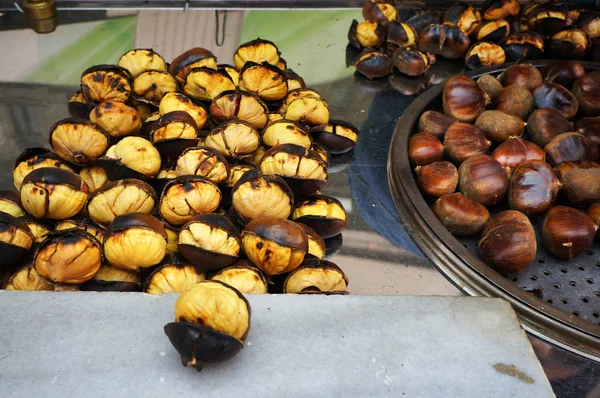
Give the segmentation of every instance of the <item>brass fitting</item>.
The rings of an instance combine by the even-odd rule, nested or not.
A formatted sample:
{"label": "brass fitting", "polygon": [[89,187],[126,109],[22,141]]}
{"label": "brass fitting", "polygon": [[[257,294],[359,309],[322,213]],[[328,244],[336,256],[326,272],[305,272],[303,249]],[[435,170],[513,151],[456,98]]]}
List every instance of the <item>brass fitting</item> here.
{"label": "brass fitting", "polygon": [[23,0],[23,8],[29,27],[37,33],[49,33],[55,30],[58,23],[56,7],[54,0]]}

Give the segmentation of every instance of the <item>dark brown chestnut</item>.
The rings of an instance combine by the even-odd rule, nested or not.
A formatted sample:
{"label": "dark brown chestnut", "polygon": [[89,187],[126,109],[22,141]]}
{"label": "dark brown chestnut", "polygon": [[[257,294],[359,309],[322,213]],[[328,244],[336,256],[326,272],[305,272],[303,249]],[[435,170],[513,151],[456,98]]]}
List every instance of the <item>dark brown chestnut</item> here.
{"label": "dark brown chestnut", "polygon": [[447,129],[452,124],[458,121],[441,113],[433,110],[426,111],[420,116],[418,124],[418,131],[428,133],[435,135],[439,139],[443,139]]}
{"label": "dark brown chestnut", "polygon": [[415,29],[418,35],[427,27],[431,25],[436,25],[441,23],[443,16],[441,11],[435,10],[419,10],[412,16],[406,20],[406,23]]}
{"label": "dark brown chestnut", "polygon": [[402,73],[409,76],[419,76],[425,73],[435,62],[435,56],[427,53],[423,53],[413,48],[399,48],[393,53],[392,60],[395,67]]}
{"label": "dark brown chestnut", "polygon": [[466,123],[454,123],[448,128],[444,137],[444,148],[452,160],[459,164],[471,157],[478,155],[486,154],[492,143],[486,139],[484,132],[481,129],[474,125]]}
{"label": "dark brown chestnut", "polygon": [[478,28],[481,23],[481,12],[471,5],[464,3],[454,3],[446,12],[443,19],[444,23],[450,23],[456,26],[468,35],[474,32]]}
{"label": "dark brown chestnut", "polygon": [[600,116],[600,73],[596,71],[587,74],[579,78],[573,85],[572,92],[578,102],[580,108],[586,116]]}
{"label": "dark brown chestnut", "polygon": [[515,16],[519,15],[520,9],[519,0],[489,0],[484,2],[482,6],[483,19],[492,21]]}
{"label": "dark brown chestnut", "polygon": [[553,138],[560,134],[568,132],[572,130],[572,125],[565,116],[557,110],[548,108],[542,108],[534,111],[527,120],[527,128],[531,141],[542,147],[546,146]]}
{"label": "dark brown chestnut", "polygon": [[534,90],[533,95],[534,93],[535,105],[539,108],[548,108],[555,109],[568,119],[573,118],[577,113],[579,107],[577,98],[563,86],[553,83],[545,82]]}
{"label": "dark brown chestnut", "polygon": [[506,55],[508,61],[515,61],[537,59],[541,57],[544,51],[544,41],[542,37],[535,32],[523,32],[521,33],[514,33],[509,36],[504,43],[503,47]]}
{"label": "dark brown chestnut", "polygon": [[373,48],[378,46],[384,42],[386,35],[386,30],[384,26],[374,22],[364,21],[359,23],[357,20],[353,20],[348,33],[348,39],[351,44],[358,49],[369,48]]}
{"label": "dark brown chestnut", "polygon": [[443,92],[443,108],[444,114],[461,122],[472,122],[484,111],[490,100],[486,93],[481,89],[473,79],[463,75],[458,75],[450,78],[446,83]]}
{"label": "dark brown chestnut", "polygon": [[297,203],[292,214],[292,218],[295,222],[306,224],[318,234],[325,239],[331,238],[341,233],[347,222],[346,212],[342,204],[336,199],[332,197],[321,195],[311,195]]}
{"label": "dark brown chestnut", "polygon": [[558,58],[583,58],[590,48],[591,46],[590,42],[585,33],[578,29],[567,29],[559,32],[553,35],[550,42],[549,54]]}
{"label": "dark brown chestnut", "polygon": [[423,166],[416,167],[417,181],[422,192],[432,197],[441,197],[441,196],[453,193],[456,189],[458,182],[458,171],[452,163],[445,161],[439,161]]}
{"label": "dark brown chestnut", "polygon": [[522,136],[525,126],[523,120],[518,117],[499,110],[486,110],[479,115],[475,122],[475,126],[483,131],[487,139],[497,144],[505,141],[511,137],[518,137]]}
{"label": "dark brown chestnut", "polygon": [[581,63],[576,61],[558,61],[547,65],[541,69],[542,77],[547,81],[561,85],[567,88],[571,88],[577,79],[585,75],[585,70]]}
{"label": "dark brown chestnut", "polygon": [[577,20],[577,27],[585,32],[588,37],[593,40],[600,37],[600,13],[590,10],[582,10]]}
{"label": "dark brown chestnut", "polygon": [[560,259],[567,260],[586,252],[592,246],[597,227],[589,216],[579,210],[565,206],[557,206],[549,210],[542,226],[542,236],[544,244],[551,254]]}
{"label": "dark brown chestnut", "polygon": [[501,64],[505,62],[505,53],[502,47],[497,44],[491,42],[481,41],[472,46],[467,52],[465,59],[465,64],[468,68],[473,69],[481,68],[481,67]]}
{"label": "dark brown chestnut", "polygon": [[459,191],[469,198],[473,200],[477,201],[485,206],[492,206],[500,202],[505,196],[508,190],[509,184],[509,180],[505,170],[494,158],[486,155],[478,155],[465,160],[461,165],[459,169]]}
{"label": "dark brown chestnut", "polygon": [[391,21],[387,26],[387,39],[388,43],[392,43],[400,47],[400,48],[404,47],[415,46],[417,38],[417,33],[413,27],[408,24]]}
{"label": "dark brown chestnut", "polygon": [[550,37],[565,28],[567,23],[568,9],[567,2],[565,1],[558,0],[542,4],[538,3],[533,7],[529,9],[526,15],[527,20],[527,24],[530,29],[539,33],[544,37]]}
{"label": "dark brown chestnut", "polygon": [[535,105],[534,95],[524,86],[511,85],[504,88],[499,94],[496,100],[496,109],[518,117],[522,120],[527,120],[528,116],[534,111]]}
{"label": "dark brown chestnut", "polygon": [[374,1],[368,0],[363,4],[362,13],[363,18],[368,21],[375,22],[386,26],[389,22],[397,20],[397,11],[395,7],[392,3],[385,1]]}
{"label": "dark brown chestnut", "polygon": [[432,54],[439,55],[445,58],[452,59],[462,58],[467,51],[470,45],[470,40],[468,35],[456,26],[450,23],[439,24],[431,25],[423,29],[418,38],[418,48],[422,51]]}
{"label": "dark brown chestnut", "polygon": [[521,63],[512,65],[505,69],[498,78],[498,79],[504,87],[512,85],[521,86],[526,88],[531,91],[540,86],[543,82],[542,76],[536,67],[528,63]]}
{"label": "dark brown chestnut", "polygon": [[68,107],[69,113],[72,117],[77,118],[88,119],[90,111],[94,108],[94,104],[87,101],[81,92],[81,90],[79,90],[73,94],[68,103]]}
{"label": "dark brown chestnut", "polygon": [[444,150],[444,146],[435,135],[428,133],[419,133],[412,136],[409,141],[408,152],[409,159],[412,165],[420,166],[429,164],[441,160]]}
{"label": "dark brown chestnut", "polygon": [[527,160],[520,164],[513,173],[510,182],[508,194],[508,202],[511,209],[519,211],[530,217],[547,211],[554,203],[562,184],[559,181],[551,167],[542,160]]}
{"label": "dark brown chestnut", "polygon": [[495,77],[489,74],[485,74],[478,78],[477,83],[480,88],[487,94],[492,101],[495,101],[501,91],[503,87],[499,80]]}
{"label": "dark brown chestnut", "polygon": [[187,76],[192,68],[207,67],[213,69],[217,69],[216,58],[213,53],[206,49],[199,47],[195,47],[183,53],[174,59],[168,67],[169,73],[174,76],[178,83],[182,85],[184,84]]}
{"label": "dark brown chestnut", "polygon": [[576,131],[582,134],[594,142],[600,147],[600,117],[587,117],[579,120],[576,125]]}
{"label": "dark brown chestnut", "polygon": [[313,132],[313,139],[327,148],[331,154],[342,154],[348,152],[354,148],[358,139],[359,130],[353,125],[347,122],[340,120],[336,120],[330,119],[329,123],[322,130]]}
{"label": "dark brown chestnut", "polygon": [[459,192],[442,196],[433,205],[433,212],[443,225],[447,228],[450,233],[456,236],[471,236],[479,234],[490,220],[490,215],[487,209],[480,203],[468,198]]}
{"label": "dark brown chestnut", "polygon": [[563,162],[570,161],[597,161],[599,154],[599,148],[593,141],[579,133],[570,132],[558,135],[543,148],[546,153],[547,160],[550,165],[555,166]]}
{"label": "dark brown chestnut", "polygon": [[600,225],[600,201],[592,204],[588,209],[586,213],[593,221],[596,225],[598,229],[597,230],[597,236],[600,237]]}
{"label": "dark brown chestnut", "polygon": [[502,19],[498,19],[487,22],[482,25],[477,32],[477,41],[486,41],[498,44],[500,44],[509,36],[510,32],[510,25],[506,20]]}
{"label": "dark brown chestnut", "polygon": [[478,244],[479,253],[486,264],[501,274],[517,273],[529,266],[535,259],[537,251],[537,244],[534,229],[529,219],[523,213],[512,210],[508,210],[500,213],[493,217],[483,230],[482,237]]}
{"label": "dark brown chestnut", "polygon": [[385,77],[391,74],[393,66],[393,64],[389,56],[383,53],[376,51],[366,52],[359,57],[356,63],[356,70],[369,80],[377,78]]}
{"label": "dark brown chestnut", "polygon": [[538,160],[545,161],[545,153],[542,148],[531,142],[522,139],[518,137],[510,137],[493,151],[492,157],[500,163],[505,169],[508,175],[512,175],[513,171],[522,163],[528,160]]}
{"label": "dark brown chestnut", "polygon": [[560,164],[555,168],[555,172],[563,186],[563,190],[571,204],[578,206],[588,205],[596,201],[600,200],[600,164],[595,162],[583,161],[577,162],[564,162]]}

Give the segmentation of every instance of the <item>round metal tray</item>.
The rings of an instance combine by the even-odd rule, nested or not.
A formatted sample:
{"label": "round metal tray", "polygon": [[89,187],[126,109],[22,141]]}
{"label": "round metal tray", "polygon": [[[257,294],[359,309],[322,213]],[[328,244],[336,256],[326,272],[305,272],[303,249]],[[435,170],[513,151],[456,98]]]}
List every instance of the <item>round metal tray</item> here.
{"label": "round metal tray", "polygon": [[[502,297],[511,303],[526,330],[531,333],[571,351],[600,362],[600,244],[597,240],[590,251],[569,261],[559,260],[549,255],[542,243],[538,245],[537,260],[518,275],[502,276],[486,265],[477,255],[477,238],[457,238],[450,234],[433,213],[429,204],[419,190],[408,157],[407,150],[409,137],[417,132],[417,126],[420,115],[426,110],[441,110],[441,96],[445,81],[423,93],[407,108],[398,122],[390,146],[388,161],[388,175],[391,193],[397,210],[409,233],[421,249],[435,264],[443,274],[465,294],[476,296]],[[475,78],[484,74],[497,75],[511,64],[479,69],[466,74]],[[539,239],[543,216],[531,220]],[[600,70],[600,63],[581,62],[587,70]],[[505,203],[489,210],[493,214],[508,208]],[[532,61],[536,67],[543,67],[553,60]]]}

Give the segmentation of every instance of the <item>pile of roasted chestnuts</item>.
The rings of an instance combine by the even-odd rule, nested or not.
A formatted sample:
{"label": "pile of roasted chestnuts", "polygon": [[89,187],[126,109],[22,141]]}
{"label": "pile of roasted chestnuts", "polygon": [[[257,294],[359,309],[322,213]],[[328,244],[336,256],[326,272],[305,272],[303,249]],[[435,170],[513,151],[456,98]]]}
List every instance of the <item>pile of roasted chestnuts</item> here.
{"label": "pile of roasted chestnuts", "polygon": [[[542,245],[557,259],[568,260],[587,252],[600,236],[597,232],[600,223],[600,71],[586,71],[578,61],[557,61],[539,69],[527,63],[517,63],[508,67],[498,76],[484,75],[475,80],[463,75],[454,76],[445,83],[440,111],[428,110],[420,116],[417,133],[410,138],[408,152],[410,161],[415,168],[417,183],[441,223],[455,236],[480,236],[478,251],[484,261],[501,274],[518,273],[530,265],[536,257],[538,245]],[[537,242],[532,219],[541,221],[541,242]]]}
{"label": "pile of roasted chestnuts", "polygon": [[538,59],[544,57],[555,58],[600,60],[600,12],[569,7],[566,0],[532,1],[523,5],[517,0],[486,0],[479,9],[465,2],[455,2],[445,11],[422,9],[412,13],[404,12],[406,7],[398,2],[398,9],[394,0],[369,0],[364,3],[362,13],[364,21],[360,22],[354,20],[348,33],[349,45],[347,51],[348,60],[355,65],[357,71],[369,79],[384,77],[391,74],[394,67],[401,73],[410,76],[418,76],[426,72],[439,56],[449,59],[462,59],[467,67],[472,69],[480,67],[500,64],[511,61]]}
{"label": "pile of roasted chestnuts", "polygon": [[[234,55],[234,65],[220,64],[208,49],[192,48],[169,63],[153,50],[135,49],[124,53],[115,65],[94,65],[81,74],[81,87],[67,103],[72,117],[57,122],[49,130],[49,148],[28,148],[17,157],[13,171],[15,191],[0,191],[0,245],[4,254],[0,260],[0,286],[8,290],[57,290],[142,291],[152,294],[181,292],[207,279],[216,282],[202,286],[232,286],[237,294],[290,293],[346,293],[348,280],[339,267],[323,258],[341,245],[341,232],[346,224],[346,212],[338,199],[320,194],[327,182],[330,162],[341,153],[349,156],[360,134],[354,125],[331,118],[327,102],[317,91],[307,88],[303,79],[287,67],[275,43],[260,38],[240,45]],[[242,341],[248,327],[231,332],[205,322],[202,326]],[[201,316],[184,312],[177,315],[178,322],[194,322]]]}

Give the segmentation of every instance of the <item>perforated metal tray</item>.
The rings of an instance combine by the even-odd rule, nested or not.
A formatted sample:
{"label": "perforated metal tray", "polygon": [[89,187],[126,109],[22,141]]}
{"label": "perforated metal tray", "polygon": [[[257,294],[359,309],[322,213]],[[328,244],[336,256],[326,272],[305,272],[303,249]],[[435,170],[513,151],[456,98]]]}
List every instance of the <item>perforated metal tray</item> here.
{"label": "perforated metal tray", "polygon": [[[441,110],[441,98],[444,82],[424,92],[408,107],[398,122],[391,142],[388,161],[388,175],[391,193],[400,216],[414,240],[445,276],[466,294],[502,297],[510,301],[517,312],[523,325],[529,332],[579,354],[600,361],[600,242],[596,241],[589,252],[568,261],[558,260],[549,254],[542,243],[540,237],[543,215],[532,220],[538,239],[537,260],[520,274],[504,277],[494,271],[481,260],[477,253],[478,237],[458,239],[449,233],[432,212],[430,205],[419,191],[407,154],[408,140],[417,130],[418,119],[425,110]],[[483,68],[467,74],[473,78],[487,73],[497,75],[510,64],[497,67]],[[581,62],[587,70],[600,70],[600,64]],[[508,208],[505,203],[490,209],[492,215]],[[533,61],[534,66],[543,67],[553,60]]]}

